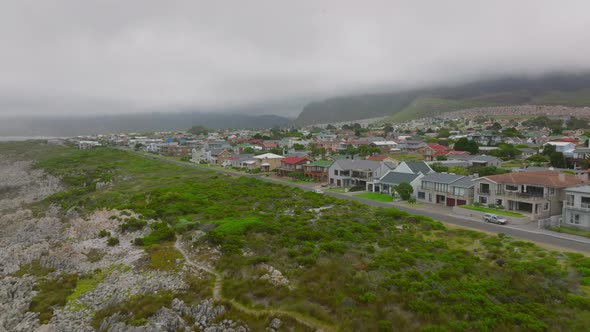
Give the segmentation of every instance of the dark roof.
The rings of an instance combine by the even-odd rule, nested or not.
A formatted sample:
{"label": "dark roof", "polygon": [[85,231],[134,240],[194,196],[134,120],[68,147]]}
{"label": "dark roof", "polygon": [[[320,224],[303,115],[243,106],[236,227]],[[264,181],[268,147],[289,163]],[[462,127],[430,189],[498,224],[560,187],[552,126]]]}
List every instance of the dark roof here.
{"label": "dark roof", "polygon": [[442,173],[434,172],[429,174],[422,178],[422,181],[442,183],[448,184],[452,184],[455,182],[464,178],[468,178],[468,177],[460,175],[453,174],[447,173]]}
{"label": "dark roof", "polygon": [[418,162],[414,161],[405,161],[406,165],[411,169],[413,173],[417,173],[420,172],[425,175],[431,172],[432,172],[432,170],[428,165],[427,163],[422,161]]}
{"label": "dark roof", "polygon": [[419,175],[419,174],[404,173],[398,172],[389,171],[388,173],[379,180],[379,182],[395,185],[398,185],[404,182],[410,183],[416,179]]}
{"label": "dark roof", "polygon": [[334,162],[334,163],[339,165],[342,169],[351,169],[349,170],[356,169],[375,170],[380,167],[380,162],[360,159],[339,159]]}

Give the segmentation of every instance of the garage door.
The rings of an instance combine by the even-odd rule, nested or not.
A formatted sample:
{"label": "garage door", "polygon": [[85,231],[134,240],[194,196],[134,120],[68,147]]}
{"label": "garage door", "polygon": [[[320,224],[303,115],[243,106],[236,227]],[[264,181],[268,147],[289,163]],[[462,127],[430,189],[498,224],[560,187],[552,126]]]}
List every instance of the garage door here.
{"label": "garage door", "polygon": [[455,206],[455,199],[453,198],[447,198],[446,205],[449,206]]}
{"label": "garage door", "polygon": [[457,200],[457,204],[458,206],[462,205],[466,205],[467,204],[466,200]]}

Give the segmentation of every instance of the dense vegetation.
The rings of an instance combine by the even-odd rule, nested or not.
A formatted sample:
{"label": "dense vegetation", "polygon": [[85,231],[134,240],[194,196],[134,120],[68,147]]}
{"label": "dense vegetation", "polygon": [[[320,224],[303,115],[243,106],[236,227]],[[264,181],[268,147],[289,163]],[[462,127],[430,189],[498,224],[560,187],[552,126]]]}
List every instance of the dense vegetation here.
{"label": "dense vegetation", "polygon": [[[104,148],[84,151],[63,149],[41,159],[37,165],[63,178],[69,190],[49,197],[44,204],[57,203],[67,209],[75,208],[84,214],[101,207],[133,210],[144,218],[157,218],[164,222],[153,226],[148,250],[151,268],[165,269],[176,253],[170,243],[174,232],[188,233],[197,228],[207,234],[195,241],[194,246],[219,246],[223,254],[214,267],[224,275],[224,295],[252,307],[278,307],[314,317],[343,330],[389,331],[394,329],[432,331],[496,330],[507,331],[585,330],[590,319],[590,259],[581,255],[548,251],[532,244],[507,237],[457,229],[449,229],[439,222],[391,209],[376,209],[365,205],[265,182],[249,177],[232,177],[142,158],[122,151]],[[167,304],[170,297],[165,293],[157,298],[135,298],[97,314],[96,321],[112,312],[133,310],[137,305],[150,304],[129,322],[139,324],[153,311],[151,303]],[[263,262],[277,268],[289,281],[289,285],[273,285],[259,278],[264,272],[258,265]],[[96,192],[93,182],[113,179],[113,186]],[[73,290],[57,297],[65,300]]]}

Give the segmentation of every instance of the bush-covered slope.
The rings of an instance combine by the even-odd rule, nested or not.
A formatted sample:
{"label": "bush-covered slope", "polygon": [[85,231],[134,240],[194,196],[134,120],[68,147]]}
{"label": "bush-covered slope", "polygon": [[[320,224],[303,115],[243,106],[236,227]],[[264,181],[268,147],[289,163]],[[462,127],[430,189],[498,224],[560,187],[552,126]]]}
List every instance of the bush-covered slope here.
{"label": "bush-covered slope", "polygon": [[[192,245],[201,250],[218,246],[222,256],[212,264],[224,277],[223,295],[253,308],[280,308],[318,319],[338,330],[389,331],[395,330],[414,331],[561,331],[584,330],[590,320],[590,257],[545,250],[533,244],[498,235],[446,228],[443,224],[421,216],[412,215],[393,209],[376,209],[369,206],[244,177],[232,177],[146,159],[121,151],[103,148],[92,150],[65,150],[42,159],[37,165],[54,174],[63,176],[70,191],[47,198],[45,204],[56,203],[67,209],[76,208],[83,213],[102,207],[132,210],[144,216],[163,220],[188,237],[195,229],[204,232]],[[96,192],[91,183],[104,178],[113,179],[113,186]],[[268,265],[281,272],[283,278],[276,282],[263,276],[269,272]]]}

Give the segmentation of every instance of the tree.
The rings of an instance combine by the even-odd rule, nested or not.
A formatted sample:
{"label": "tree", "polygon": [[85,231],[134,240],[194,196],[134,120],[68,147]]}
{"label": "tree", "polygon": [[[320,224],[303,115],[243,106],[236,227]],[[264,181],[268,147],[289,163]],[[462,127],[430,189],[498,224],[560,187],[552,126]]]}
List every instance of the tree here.
{"label": "tree", "polygon": [[305,150],[305,146],[302,144],[298,143],[294,143],[293,146],[293,148],[297,151],[301,151]]}
{"label": "tree", "polygon": [[484,176],[495,175],[501,174],[510,173],[510,171],[505,169],[494,167],[496,166],[484,166],[480,167],[475,167],[470,170],[475,173],[476,173],[480,176]]}
{"label": "tree", "polygon": [[413,192],[413,188],[410,184],[406,182],[403,182],[398,185],[394,187],[395,191],[399,194],[402,199],[408,201],[406,200],[410,199]]}
{"label": "tree", "polygon": [[242,153],[247,154],[253,154],[255,153],[255,149],[252,147],[247,147],[243,149]]}
{"label": "tree", "polygon": [[470,153],[471,154],[477,154],[479,151],[479,147],[475,141],[469,140],[465,137],[461,137],[463,138],[458,139],[453,148],[458,151],[466,151]]}
{"label": "tree", "polygon": [[498,149],[490,151],[489,154],[496,157],[500,158],[504,160],[511,160],[515,158],[517,156],[522,153],[521,151],[516,148],[513,144],[500,144]]}
{"label": "tree", "polygon": [[511,128],[507,128],[503,130],[502,131],[502,135],[506,137],[520,137],[522,138],[523,136],[516,128],[512,127]]}
{"label": "tree", "polygon": [[440,138],[448,138],[450,136],[450,132],[448,128],[443,128],[439,129],[437,137]]}
{"label": "tree", "polygon": [[443,165],[443,164],[439,162],[435,162],[429,165],[433,171],[438,172],[447,172],[449,169],[449,167]]}
{"label": "tree", "polygon": [[329,123],[326,127],[327,130],[336,130],[336,127],[334,125],[330,124]]}
{"label": "tree", "polygon": [[437,157],[436,155],[436,160],[439,161],[444,161],[448,160],[448,157],[445,155],[438,155]]}
{"label": "tree", "polygon": [[380,153],[381,150],[377,147],[374,147],[366,145],[363,145],[358,147],[356,152],[362,156],[367,156],[376,154]]}
{"label": "tree", "polygon": [[586,119],[579,119],[575,117],[571,117],[570,119],[566,121],[566,128],[573,130],[580,129],[584,129],[589,127],[588,120]]}
{"label": "tree", "polygon": [[141,143],[137,143],[136,145],[135,143],[134,150],[137,151],[138,151],[144,147],[145,146]]}
{"label": "tree", "polygon": [[542,151],[542,155],[546,156],[550,156],[552,153],[556,152],[556,148],[554,145],[550,144],[545,144]]}
{"label": "tree", "polygon": [[565,157],[562,152],[554,152],[549,156],[551,166],[557,168],[565,168],[567,164],[566,161]]}
{"label": "tree", "polygon": [[546,155],[537,153],[528,158],[527,157],[527,161],[535,163],[544,163],[549,161],[548,157]]}
{"label": "tree", "polygon": [[205,135],[209,133],[209,129],[201,125],[196,125],[198,126],[194,126],[189,129],[188,132],[195,135]]}
{"label": "tree", "polygon": [[495,122],[490,126],[486,128],[489,130],[491,130],[497,132],[501,130],[502,128],[501,124],[497,122]]}
{"label": "tree", "polygon": [[453,166],[455,167],[450,167],[448,170],[449,173],[453,173],[459,175],[469,175],[469,171],[465,168],[460,166]]}

